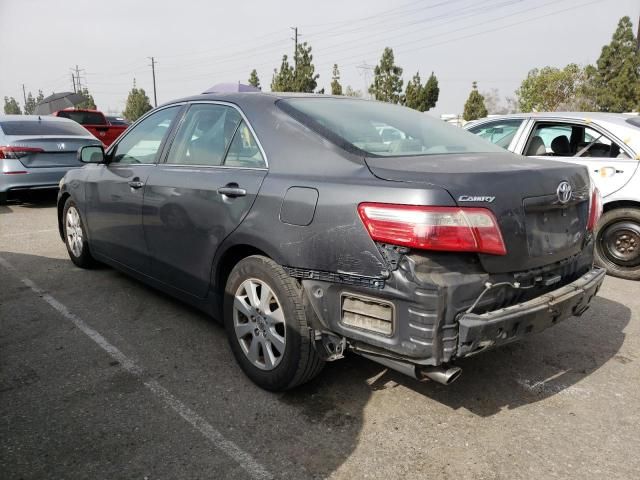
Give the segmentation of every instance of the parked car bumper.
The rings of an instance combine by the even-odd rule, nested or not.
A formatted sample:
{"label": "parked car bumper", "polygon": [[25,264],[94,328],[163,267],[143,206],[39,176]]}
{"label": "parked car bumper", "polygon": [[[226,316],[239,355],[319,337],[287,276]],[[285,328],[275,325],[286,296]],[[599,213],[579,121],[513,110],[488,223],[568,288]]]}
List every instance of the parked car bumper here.
{"label": "parked car bumper", "polygon": [[[516,340],[534,332],[538,332],[570,316],[579,314],[585,310],[604,278],[604,271],[593,267],[592,244],[591,239],[582,253],[558,263],[530,271],[505,274],[487,274],[471,257],[416,254],[405,257],[387,279],[355,282],[350,278],[343,278],[341,282],[325,281],[319,276],[301,277],[315,322],[313,329],[346,338],[353,349],[378,354],[414,364],[436,366],[493,347]],[[384,310],[384,305],[390,305],[392,325],[385,334],[367,327],[366,323],[360,326],[345,322],[345,300],[353,297],[372,304],[371,312]],[[471,313],[466,313],[485,289],[488,282],[494,285],[503,282],[518,283],[523,287],[535,285],[535,287],[518,289],[508,286],[491,289],[484,295]],[[381,282],[377,288],[373,282]]]}
{"label": "parked car bumper", "polygon": [[50,168],[45,167],[39,168],[24,169],[28,173],[6,174],[0,173],[0,192],[10,194],[21,190],[58,188],[59,182],[69,169],[76,167],[58,167]]}

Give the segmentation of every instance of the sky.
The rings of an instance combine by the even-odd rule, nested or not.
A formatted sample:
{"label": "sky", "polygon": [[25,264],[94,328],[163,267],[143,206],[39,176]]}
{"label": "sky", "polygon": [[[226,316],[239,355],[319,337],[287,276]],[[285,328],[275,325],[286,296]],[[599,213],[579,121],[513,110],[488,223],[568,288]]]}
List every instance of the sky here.
{"label": "sky", "polygon": [[252,69],[256,68],[264,90],[268,90],[274,68],[279,67],[283,53],[291,57],[294,47],[292,27],[298,26],[299,41],[311,44],[319,85],[329,91],[333,63],[339,64],[341,85],[364,91],[385,46],[394,49],[396,64],[403,68],[404,85],[418,70],[424,80],[433,71],[439,79],[440,98],[432,113],[461,113],[473,81],[477,81],[480,92],[497,88],[501,96],[512,96],[530,69],[547,65],[562,67],[568,63],[588,64],[596,61],[603,45],[609,42],[621,16],[630,16],[637,32],[640,9],[640,0],[351,0],[220,1],[216,0],[0,0],[0,97],[13,96],[23,105],[22,85],[34,94],[41,88],[45,94],[72,90],[71,69],[79,66],[81,85],[88,87],[100,110],[121,113],[134,80],[154,101],[150,56],[155,57],[158,104],[180,97],[200,93],[218,82],[246,82]]}

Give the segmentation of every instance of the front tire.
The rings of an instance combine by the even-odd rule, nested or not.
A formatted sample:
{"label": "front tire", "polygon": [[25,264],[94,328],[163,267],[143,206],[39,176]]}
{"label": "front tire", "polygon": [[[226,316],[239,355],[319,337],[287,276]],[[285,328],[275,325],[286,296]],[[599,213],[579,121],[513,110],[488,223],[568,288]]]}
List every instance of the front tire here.
{"label": "front tire", "polygon": [[237,361],[244,372],[258,386],[271,391],[283,391],[307,382],[320,372],[324,363],[318,356],[313,345],[312,333],[307,321],[302,299],[302,287],[275,262],[267,257],[256,255],[241,260],[234,268],[228,278],[225,290],[224,305],[224,321],[230,346]]}
{"label": "front tire", "polygon": [[620,208],[607,211],[601,217],[596,234],[595,263],[606,269],[609,275],[631,280],[640,280],[640,209],[634,208]]}
{"label": "front tire", "polygon": [[62,214],[64,238],[68,253],[73,263],[78,267],[87,269],[93,267],[96,263],[91,254],[84,225],[77,206],[70,196],[66,201]]}

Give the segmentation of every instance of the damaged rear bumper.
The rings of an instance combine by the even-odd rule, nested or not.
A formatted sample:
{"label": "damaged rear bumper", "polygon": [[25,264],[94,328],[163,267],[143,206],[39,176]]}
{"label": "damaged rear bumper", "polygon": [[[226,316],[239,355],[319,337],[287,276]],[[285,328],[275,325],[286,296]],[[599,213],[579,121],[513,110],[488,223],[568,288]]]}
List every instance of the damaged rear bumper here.
{"label": "damaged rear bumper", "polygon": [[459,327],[457,357],[465,357],[486,349],[517,340],[531,333],[539,332],[558,323],[572,316],[579,316],[587,310],[591,301],[598,291],[605,278],[605,270],[596,267],[578,279],[556,290],[547,293],[520,304],[481,314],[465,313],[458,317]]}

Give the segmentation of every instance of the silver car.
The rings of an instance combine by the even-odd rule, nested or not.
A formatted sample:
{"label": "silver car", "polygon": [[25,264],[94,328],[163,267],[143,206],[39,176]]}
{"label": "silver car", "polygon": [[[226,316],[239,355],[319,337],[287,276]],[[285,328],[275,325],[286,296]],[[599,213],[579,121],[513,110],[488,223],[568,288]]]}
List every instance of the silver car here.
{"label": "silver car", "polygon": [[598,224],[596,246],[596,262],[607,269],[608,273],[623,278],[640,280],[640,116],[610,113],[556,112],[546,113],[541,112],[490,117],[466,124],[464,128],[507,150],[530,157],[545,158],[586,165],[593,181],[602,194],[604,206],[604,213]]}
{"label": "silver car", "polygon": [[35,189],[57,189],[60,180],[69,169],[83,166],[77,159],[77,152],[80,147],[88,145],[101,145],[99,141],[80,125],[71,120],[49,116],[27,115],[0,115],[0,204],[20,191]]}

